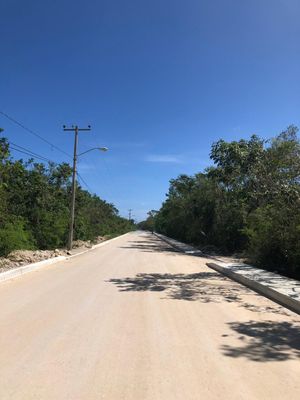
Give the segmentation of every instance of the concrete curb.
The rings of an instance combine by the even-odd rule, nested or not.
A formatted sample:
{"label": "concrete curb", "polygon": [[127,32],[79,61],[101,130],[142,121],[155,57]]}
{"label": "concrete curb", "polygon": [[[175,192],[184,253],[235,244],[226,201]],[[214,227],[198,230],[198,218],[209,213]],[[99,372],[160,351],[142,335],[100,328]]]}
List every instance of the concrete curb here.
{"label": "concrete curb", "polygon": [[103,246],[113,241],[125,236],[131,232],[126,233],[93,246],[91,248],[70,256],[61,256],[55,257],[19,267],[0,273],[0,283],[9,280],[23,275],[29,272],[35,271],[43,267],[54,264],[58,262],[68,260]]}
{"label": "concrete curb", "polygon": [[[223,265],[220,263],[208,262],[207,266],[240,283],[261,294],[270,299],[291,310],[299,314],[300,314],[300,301],[294,298],[289,295],[279,291],[271,287],[263,280],[260,281],[252,279],[246,275],[233,271],[230,267],[235,267],[235,264],[229,265]],[[283,281],[290,281],[293,283],[292,279],[281,277]],[[271,275],[278,276],[277,274],[269,273]],[[252,267],[245,264],[244,267]],[[243,267],[240,264],[239,267]]]}
{"label": "concrete curb", "polygon": [[191,246],[180,242],[174,239],[168,238],[167,236],[154,232],[155,237],[156,236],[178,250],[187,254],[196,255],[202,255],[203,253],[199,250]]}
{"label": "concrete curb", "polygon": [[131,234],[133,232],[131,231],[129,232],[128,232],[119,236],[113,238],[98,244],[95,245],[91,248],[94,249],[101,247],[105,245],[109,242],[115,241],[116,240],[120,238]]}
{"label": "concrete curb", "polygon": [[178,250],[182,251],[182,249],[178,247],[175,241],[176,240],[170,239],[167,237],[161,234],[159,234],[155,232],[153,234],[157,237]]}
{"label": "concrete curb", "polygon": [[66,256],[67,261],[68,260],[72,258],[86,253],[92,250],[96,249],[105,245],[115,240],[125,236],[131,233],[129,232],[126,233],[108,240],[102,242],[98,244],[92,246],[92,247],[75,254],[74,255]]}
{"label": "concrete curb", "polygon": [[67,259],[67,257],[63,256],[57,256],[59,257],[55,257],[38,262],[23,266],[19,267],[0,273],[0,282],[1,282],[20,276],[24,274],[41,268],[48,265],[54,264],[56,263]]}
{"label": "concrete curb", "polygon": [[[233,280],[238,282],[273,301],[299,314],[300,314],[300,282],[282,276],[271,272],[256,268],[246,264],[225,263],[220,261],[216,262],[208,262],[207,266],[228,277]],[[197,256],[198,255],[205,257],[205,254],[189,245],[180,242],[160,234],[154,233],[157,237],[164,241],[183,253]]]}

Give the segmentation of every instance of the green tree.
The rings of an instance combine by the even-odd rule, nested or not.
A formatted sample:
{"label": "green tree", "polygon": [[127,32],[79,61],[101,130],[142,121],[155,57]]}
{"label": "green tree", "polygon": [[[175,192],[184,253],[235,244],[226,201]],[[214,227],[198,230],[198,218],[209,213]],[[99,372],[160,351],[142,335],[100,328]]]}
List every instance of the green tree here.
{"label": "green tree", "polygon": [[[25,162],[21,160],[13,160],[10,154],[8,141],[1,137],[0,142],[0,241],[0,255],[7,254],[9,250],[20,248],[33,248],[48,249],[65,246],[67,239],[69,223],[71,190],[71,182],[72,168],[66,163],[58,164],[50,163],[46,165],[42,163],[37,163],[32,159]],[[77,189],[75,231],[75,239],[93,240],[100,235],[114,235],[134,229],[134,225],[118,215],[118,211],[113,205],[84,190],[78,185]]]}
{"label": "green tree", "polygon": [[214,245],[224,252],[242,251],[256,264],[272,270],[279,270],[290,276],[300,276],[299,236],[300,228],[300,146],[296,126],[291,126],[270,141],[262,139],[254,135],[250,139],[230,142],[220,140],[212,145],[210,156],[215,165],[193,176],[181,175],[175,179],[171,180],[167,198],[155,218],[156,229],[169,236],[201,246]]}

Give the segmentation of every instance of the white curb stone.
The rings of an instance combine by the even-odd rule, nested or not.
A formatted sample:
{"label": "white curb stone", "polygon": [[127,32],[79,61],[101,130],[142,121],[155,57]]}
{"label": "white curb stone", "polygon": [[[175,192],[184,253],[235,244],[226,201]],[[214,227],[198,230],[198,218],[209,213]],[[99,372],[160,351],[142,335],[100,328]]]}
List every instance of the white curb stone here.
{"label": "white curb stone", "polygon": [[[242,284],[289,309],[299,314],[300,314],[300,282],[274,273],[245,264],[239,263],[227,263],[219,261],[207,263],[207,266],[232,279]],[[155,235],[183,253],[196,256],[201,255],[205,258],[205,254],[195,248],[160,234],[155,234]]]}
{"label": "white curb stone", "polygon": [[37,270],[45,266],[49,265],[54,264],[61,261],[66,260],[67,257],[63,256],[60,256],[49,259],[23,266],[19,267],[0,273],[0,282],[2,282],[22,275],[29,272]]}
{"label": "white curb stone", "polygon": [[19,267],[0,273],[0,283],[5,281],[11,279],[21,276],[28,272],[35,271],[43,267],[54,264],[61,261],[68,260],[72,258],[83,254],[103,246],[111,242],[127,235],[132,232],[128,232],[128,233],[121,235],[109,240],[107,240],[99,244],[92,246],[91,248],[70,256],[61,256],[55,257],[38,262],[23,266]]}

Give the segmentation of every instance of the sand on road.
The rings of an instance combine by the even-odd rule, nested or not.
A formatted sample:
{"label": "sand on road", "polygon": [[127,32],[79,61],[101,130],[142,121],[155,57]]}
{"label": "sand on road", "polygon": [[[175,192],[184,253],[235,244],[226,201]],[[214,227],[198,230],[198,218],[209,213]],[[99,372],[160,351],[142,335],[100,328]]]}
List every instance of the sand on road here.
{"label": "sand on road", "polygon": [[133,232],[100,248],[77,257],[0,284],[0,400],[27,400],[94,400],[98,399],[121,400],[199,400],[225,399],[236,400],[300,400],[300,317],[292,312],[217,273],[206,266],[207,259],[179,253],[149,233]]}

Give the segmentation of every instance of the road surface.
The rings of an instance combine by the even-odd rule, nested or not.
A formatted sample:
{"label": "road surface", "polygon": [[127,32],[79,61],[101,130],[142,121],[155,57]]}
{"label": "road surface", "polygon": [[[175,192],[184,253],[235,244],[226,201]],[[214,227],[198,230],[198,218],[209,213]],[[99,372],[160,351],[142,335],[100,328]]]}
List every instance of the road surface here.
{"label": "road surface", "polygon": [[92,400],[96,399],[123,400],[196,400],[201,399],[260,400],[300,400],[300,317],[206,267],[207,259],[178,253],[151,234],[137,232],[128,234],[102,247],[72,259],[0,284],[0,399],[25,400]]}

